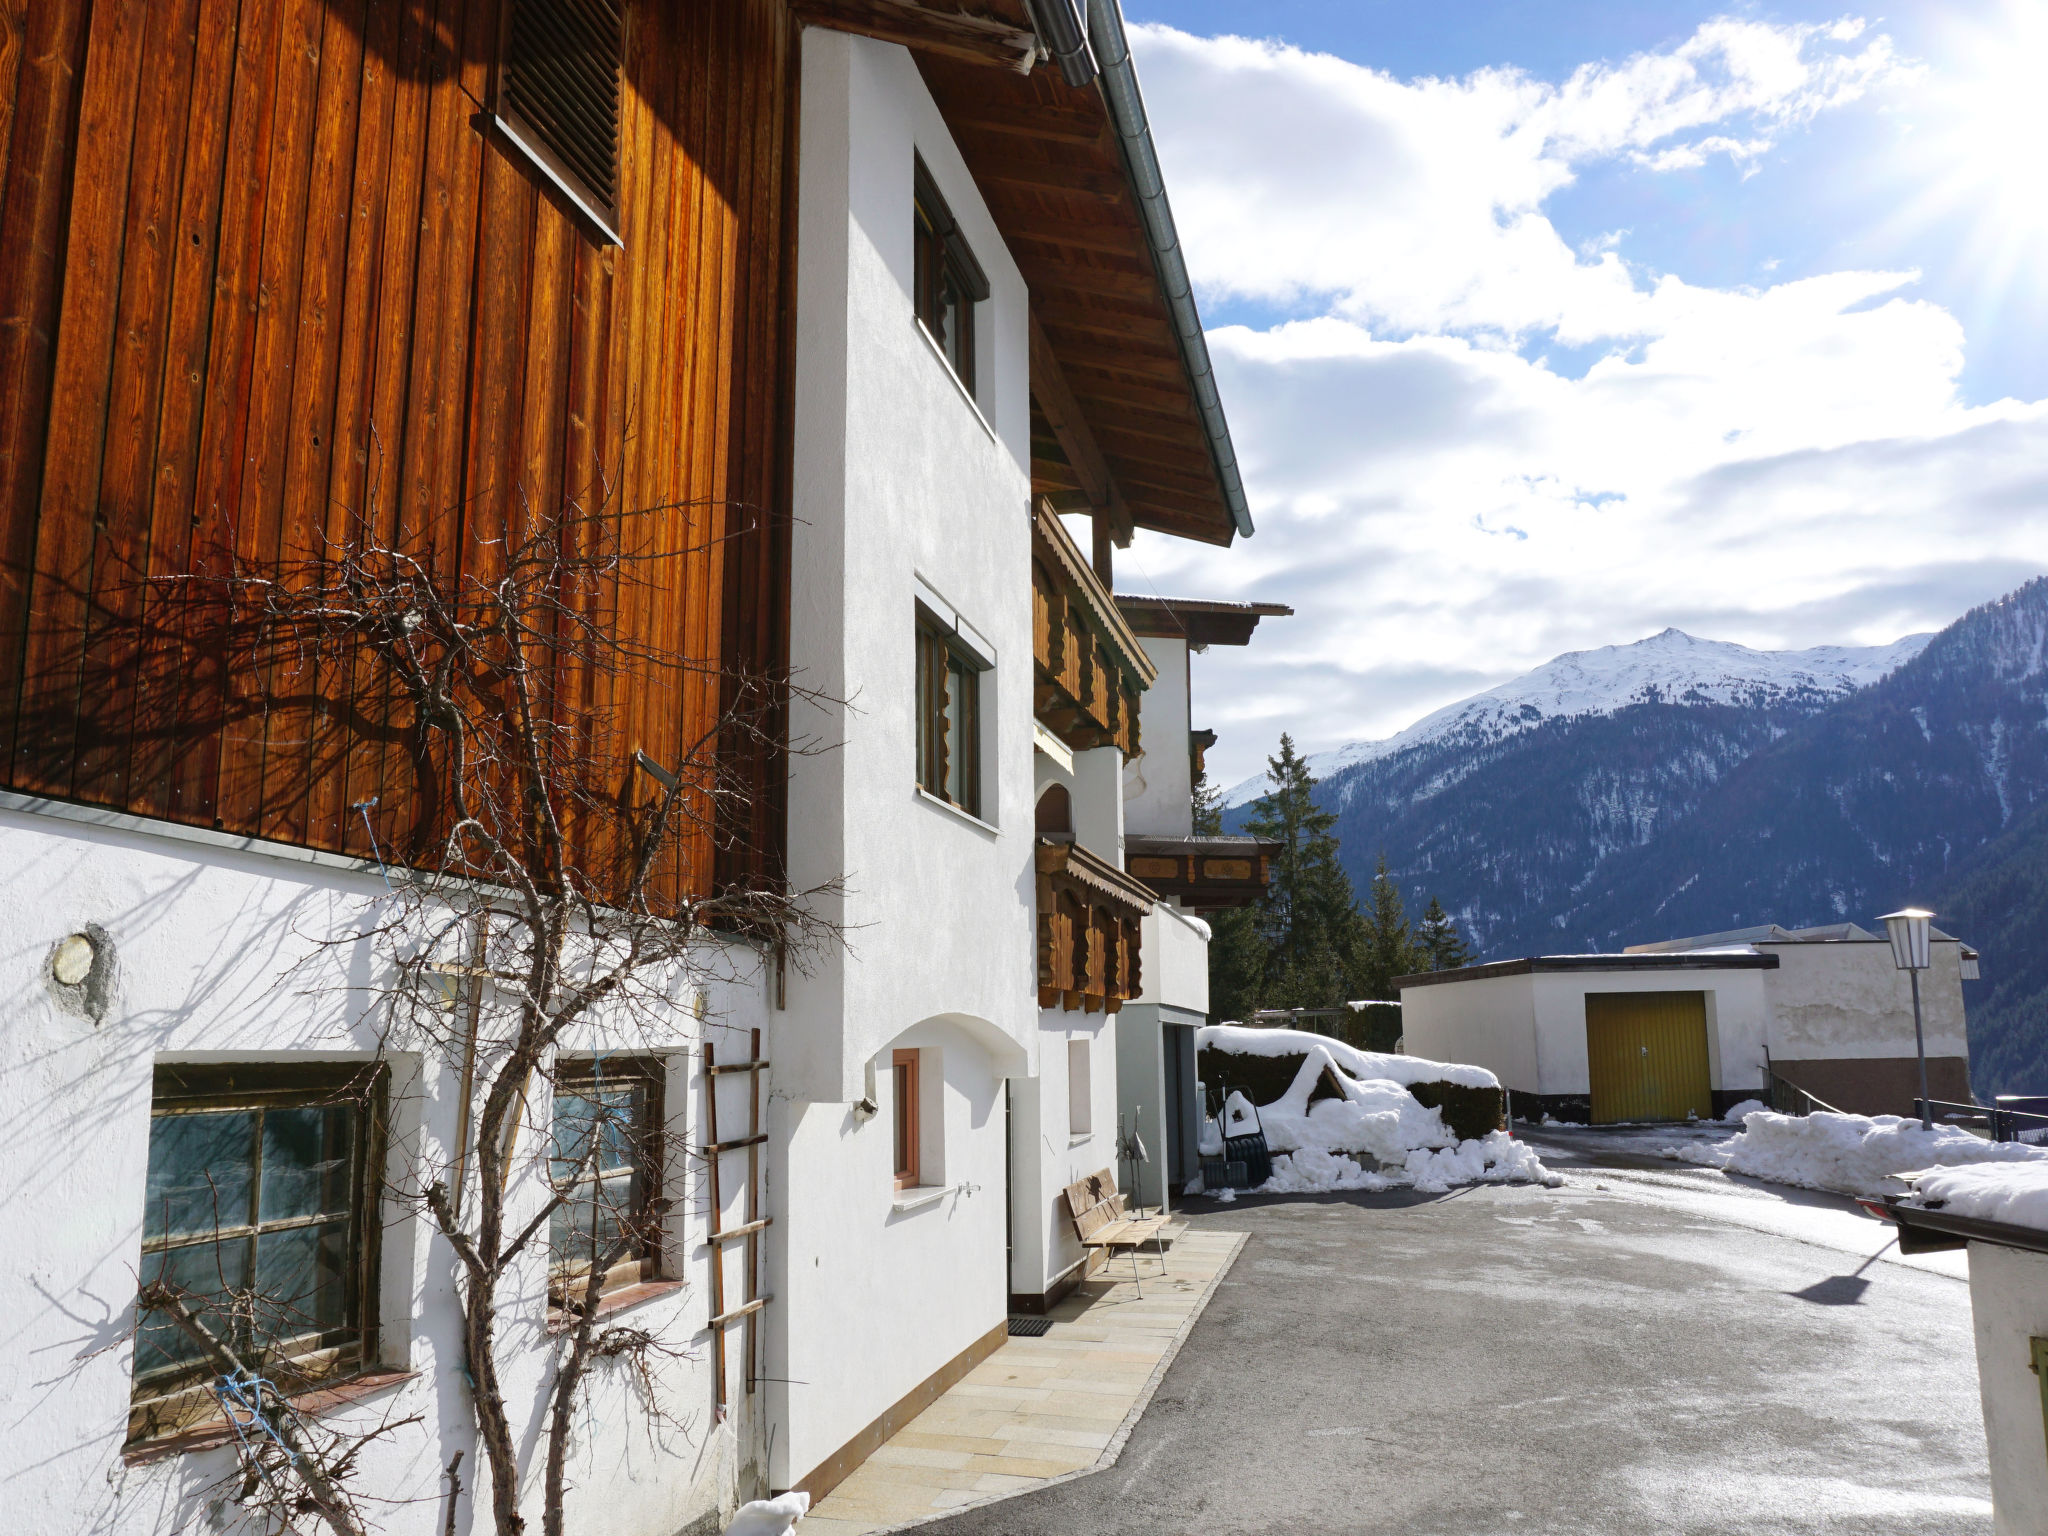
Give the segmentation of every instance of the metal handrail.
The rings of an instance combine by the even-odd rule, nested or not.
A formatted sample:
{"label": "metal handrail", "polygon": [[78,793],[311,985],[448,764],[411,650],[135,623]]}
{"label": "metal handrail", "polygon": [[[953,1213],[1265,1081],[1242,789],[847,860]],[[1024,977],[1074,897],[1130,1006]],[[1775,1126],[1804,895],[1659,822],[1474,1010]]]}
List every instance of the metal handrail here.
{"label": "metal handrail", "polygon": [[[2025,1130],[2048,1128],[2048,1114],[2007,1108],[2001,1102],[1988,1105],[1973,1103],[1965,1104],[1948,1101],[1926,1100],[1923,1107],[1930,1117],[1937,1114],[1952,1123],[1956,1121],[1980,1122],[1986,1125],[1994,1142],[2018,1142]],[[1923,1101],[1916,1098],[1914,1102],[1915,1115],[1922,1113]]]}
{"label": "metal handrail", "polygon": [[1817,1110],[1839,1114],[1844,1112],[1773,1070],[1769,1070],[1768,1075],[1773,1110],[1779,1113],[1803,1117]]}

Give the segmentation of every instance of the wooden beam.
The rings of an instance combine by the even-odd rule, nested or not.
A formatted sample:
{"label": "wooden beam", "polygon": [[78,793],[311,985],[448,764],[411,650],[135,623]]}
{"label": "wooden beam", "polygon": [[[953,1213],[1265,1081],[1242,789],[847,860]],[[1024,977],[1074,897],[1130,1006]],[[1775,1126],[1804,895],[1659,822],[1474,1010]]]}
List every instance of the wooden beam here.
{"label": "wooden beam", "polygon": [[972,63],[1000,66],[1027,75],[1037,61],[1038,45],[1036,34],[987,17],[926,7],[911,0],[798,0],[791,12],[800,23],[857,34]]}
{"label": "wooden beam", "polygon": [[1040,104],[1017,106],[990,102],[946,111],[947,122],[955,135],[981,133],[1041,141],[1098,146],[1111,154],[1115,153],[1102,112]]}
{"label": "wooden beam", "polygon": [[[1053,431],[1089,504],[1099,530],[1106,523],[1119,545],[1129,546],[1133,526],[1128,508],[1080,406],[1067,384],[1056,354],[1034,316],[1030,321],[1029,356],[1031,391],[1041,413]],[[1099,533],[1097,567],[1103,566]]]}

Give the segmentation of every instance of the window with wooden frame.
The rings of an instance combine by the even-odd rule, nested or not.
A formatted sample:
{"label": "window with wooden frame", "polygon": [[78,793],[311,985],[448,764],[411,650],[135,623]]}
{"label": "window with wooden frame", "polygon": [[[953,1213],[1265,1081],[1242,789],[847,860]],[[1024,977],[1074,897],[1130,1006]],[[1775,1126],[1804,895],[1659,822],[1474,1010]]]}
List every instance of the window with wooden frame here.
{"label": "window with wooden frame", "polygon": [[561,1310],[581,1309],[593,1267],[600,1271],[598,1296],[660,1278],[662,1197],[663,1063],[657,1058],[602,1058],[559,1062],[555,1078],[550,1180],[561,1200],[550,1220],[550,1305]]}
{"label": "window with wooden frame", "polygon": [[898,1191],[916,1186],[921,1182],[920,1131],[921,1106],[920,1053],[914,1049],[897,1049],[892,1052],[892,1080],[894,1139],[894,1185]]}
{"label": "window with wooden frame", "polygon": [[623,37],[621,0],[504,0],[496,108],[500,123],[510,137],[609,230],[617,221],[619,139]]}
{"label": "window with wooden frame", "polygon": [[[154,1084],[139,1277],[144,1286],[167,1285],[185,1297],[206,1327],[286,1394],[354,1373],[374,1356],[378,1198],[383,1151],[386,1069],[374,1064],[256,1063],[157,1067]],[[144,1439],[186,1428],[220,1412],[210,1386],[221,1370],[168,1314],[158,1308],[138,1314],[129,1438]]]}
{"label": "window with wooden frame", "polygon": [[918,782],[923,789],[975,817],[981,816],[980,679],[985,665],[937,620],[919,608],[916,632],[917,659],[916,674]]}
{"label": "window with wooden frame", "polygon": [[990,285],[920,156],[914,164],[914,236],[913,301],[916,315],[951,366],[956,377],[971,397],[975,392],[975,305],[989,296]]}

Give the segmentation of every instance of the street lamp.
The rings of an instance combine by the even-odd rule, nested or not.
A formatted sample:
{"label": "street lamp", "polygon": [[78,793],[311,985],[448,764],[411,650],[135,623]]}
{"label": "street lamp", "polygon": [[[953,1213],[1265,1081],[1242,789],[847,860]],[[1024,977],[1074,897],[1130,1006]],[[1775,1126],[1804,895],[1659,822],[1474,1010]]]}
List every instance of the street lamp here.
{"label": "street lamp", "polygon": [[1933,913],[1924,909],[1908,908],[1883,916],[1896,967],[1908,972],[1911,982],[1919,1075],[1922,1130],[1932,1130],[1918,975],[1929,967],[1931,950],[1930,924]]}

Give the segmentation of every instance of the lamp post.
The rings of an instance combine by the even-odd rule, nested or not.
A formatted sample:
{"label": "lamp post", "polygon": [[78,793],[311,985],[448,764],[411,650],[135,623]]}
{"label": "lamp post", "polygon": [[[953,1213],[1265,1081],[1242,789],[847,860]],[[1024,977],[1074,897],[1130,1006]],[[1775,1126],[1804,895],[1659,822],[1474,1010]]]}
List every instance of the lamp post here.
{"label": "lamp post", "polygon": [[1896,968],[1908,971],[1911,982],[1920,1090],[1920,1114],[1923,1130],[1932,1130],[1918,975],[1930,965],[1931,940],[1930,935],[1931,912],[1923,909],[1907,908],[1883,917]]}

